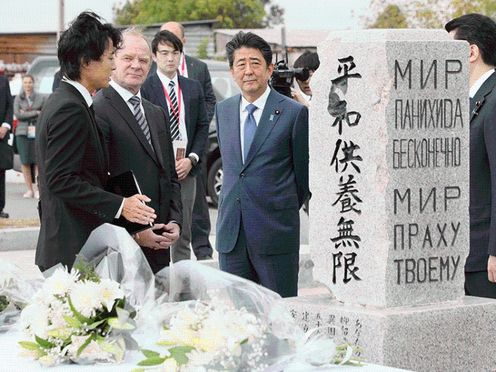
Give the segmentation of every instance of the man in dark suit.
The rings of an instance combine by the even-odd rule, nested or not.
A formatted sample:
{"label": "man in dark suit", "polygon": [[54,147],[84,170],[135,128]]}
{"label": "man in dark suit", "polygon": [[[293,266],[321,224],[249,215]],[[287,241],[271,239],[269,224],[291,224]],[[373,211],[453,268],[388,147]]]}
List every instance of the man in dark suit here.
{"label": "man in dark suit", "polygon": [[143,203],[151,200],[146,195],[137,195],[127,198],[104,191],[108,176],[107,161],[102,141],[94,116],[91,92],[108,86],[111,72],[114,68],[113,55],[121,40],[121,33],[109,24],[102,24],[99,17],[93,13],[83,11],[61,36],[58,45],[58,56],[64,78],[59,87],[48,99],[39,118],[36,148],[39,165],[39,177],[40,199],[39,209],[41,224],[36,253],[36,263],[42,271],[60,263],[71,267],[77,254],[93,229],[122,215],[127,220],[145,225],[154,221],[156,217],[154,210]]}
{"label": "man in dark suit", "polygon": [[[111,177],[129,170],[133,171],[143,193],[152,199],[149,204],[157,213],[157,225],[134,236],[135,240],[139,243],[154,273],[169,265],[170,257],[169,247],[179,238],[181,218],[181,200],[180,187],[175,168],[175,162],[170,134],[166,116],[162,109],[141,98],[140,89],[147,76],[151,58],[151,51],[147,41],[142,34],[135,30],[131,29],[123,31],[123,42],[121,48],[116,51],[115,58],[116,68],[113,72],[110,87],[101,90],[95,97],[94,104],[97,123],[103,132],[109,155],[109,169]],[[162,234],[155,233],[159,229],[165,229]]]}
{"label": "man in dark suit", "polygon": [[10,90],[9,83],[6,77],[0,76],[0,166],[0,218],[9,218],[9,214],[4,211],[6,201],[5,198],[5,174],[7,165],[1,165],[4,163],[10,163],[10,161],[6,161],[8,157],[12,157],[12,151],[7,143],[13,118],[13,101]]}
{"label": "man in dark suit", "polygon": [[[206,198],[207,191],[206,187],[207,181],[207,162],[205,161],[200,163],[200,170],[197,175],[196,195],[193,209],[191,233],[192,237],[192,248],[195,255],[198,260],[211,259],[213,252],[209,239],[211,228],[210,218],[208,204]],[[210,74],[206,63],[182,52],[178,70],[180,75],[186,77],[199,81],[203,89],[209,124],[213,117],[216,102],[216,98],[212,86]],[[167,22],[162,25],[160,30],[166,30],[171,32],[179,38],[185,47],[186,39],[184,32],[184,28],[179,22]],[[207,140],[205,152],[208,152],[208,142]]]}
{"label": "man in dark suit", "polygon": [[191,226],[193,205],[196,192],[196,175],[199,169],[198,163],[204,160],[206,143],[208,136],[208,120],[203,92],[199,82],[178,75],[177,71],[182,50],[182,43],[175,35],[168,31],[162,31],[156,34],[152,42],[152,56],[157,64],[157,70],[155,74],[150,75],[142,86],[141,93],[144,98],[163,108],[167,113],[173,142],[176,162],[176,170],[181,186],[181,194],[183,222],[179,240],[172,248],[172,261],[175,262],[190,258]]}
{"label": "man in dark suit", "polygon": [[465,264],[465,294],[474,296],[496,298],[496,118],[496,75],[494,71],[496,64],[496,24],[488,17],[478,14],[469,14],[454,19],[446,24],[445,28],[455,40],[466,40],[470,45],[469,65],[470,103],[470,251]]}
{"label": "man in dark suit", "polygon": [[219,253],[219,263],[222,270],[254,281],[286,297],[297,295],[297,287],[299,260],[299,210],[309,195],[308,181],[308,111],[306,107],[272,90],[267,84],[273,70],[271,47],[263,39],[252,33],[239,32],[226,46],[231,72],[242,93],[219,103],[216,108],[217,133],[223,164],[224,176],[219,201],[216,247]]}

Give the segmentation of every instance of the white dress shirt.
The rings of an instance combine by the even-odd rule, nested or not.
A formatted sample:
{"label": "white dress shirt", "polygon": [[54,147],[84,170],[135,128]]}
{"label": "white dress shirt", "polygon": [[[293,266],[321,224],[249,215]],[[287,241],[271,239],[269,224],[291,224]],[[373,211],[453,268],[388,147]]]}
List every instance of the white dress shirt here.
{"label": "white dress shirt", "polygon": [[137,94],[134,94],[126,89],[122,87],[117,83],[111,79],[110,84],[113,87],[126,103],[134,117],[134,108],[133,104],[128,101],[133,97],[136,96],[140,98],[140,107],[141,111],[145,117],[146,117],[143,105],[142,104],[142,99],[140,91],[139,90]]}
{"label": "white dress shirt", "polygon": [[469,94],[470,98],[473,98],[476,94],[477,92],[484,83],[495,71],[494,69],[491,69],[485,73],[470,87]]}
{"label": "white dress shirt", "polygon": [[[246,108],[250,103],[242,96],[241,100],[240,109],[240,141],[241,145],[242,159],[245,159],[244,138],[244,130],[245,122],[248,116],[248,112]],[[270,93],[270,89],[268,85],[265,91],[257,100],[252,103],[257,107],[253,114],[257,127],[261,118],[267,100]],[[249,149],[245,150],[248,151]]]}

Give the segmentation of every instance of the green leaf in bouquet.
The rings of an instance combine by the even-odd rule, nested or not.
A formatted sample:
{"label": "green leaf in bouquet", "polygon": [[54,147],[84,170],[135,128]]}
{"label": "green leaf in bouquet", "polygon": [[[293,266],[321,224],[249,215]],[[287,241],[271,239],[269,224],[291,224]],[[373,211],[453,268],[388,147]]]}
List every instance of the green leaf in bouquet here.
{"label": "green leaf in bouquet", "polygon": [[148,358],[156,357],[160,357],[160,354],[158,352],[151,350],[145,349],[141,349],[141,352]]}
{"label": "green leaf in bouquet", "polygon": [[139,366],[154,366],[162,364],[167,358],[165,357],[151,357],[153,358],[148,358],[138,363]]}
{"label": "green leaf in bouquet", "polygon": [[131,323],[125,322],[127,323],[122,323],[119,318],[115,317],[111,318],[108,318],[108,323],[111,327],[115,329],[129,331],[134,329],[135,328]]}
{"label": "green leaf in bouquet", "polygon": [[102,324],[106,321],[108,320],[106,319],[101,319],[101,320],[94,322],[87,327],[89,331],[90,330],[93,330]]}
{"label": "green leaf in bouquet", "polygon": [[124,340],[120,338],[114,341],[116,342],[108,342],[106,338],[98,338],[97,342],[102,350],[109,353],[113,355],[116,361],[116,362],[120,363],[124,358],[124,355],[126,348]]}
{"label": "green leaf in bouquet", "polygon": [[10,302],[9,301],[5,295],[1,295],[0,298],[0,312],[1,312],[6,309]]}
{"label": "green leaf in bouquet", "polygon": [[247,338],[243,339],[240,343],[240,345],[242,345],[248,342],[249,340],[250,339]]}
{"label": "green leaf in bouquet", "polygon": [[78,347],[77,354],[75,354],[79,357],[84,350],[90,343],[93,340],[95,340],[95,335],[93,334],[91,334],[79,348]]}
{"label": "green leaf in bouquet", "polygon": [[27,350],[39,350],[39,346],[40,347],[37,343],[33,342],[25,341],[20,341],[18,342],[20,346]]}
{"label": "green leaf in bouquet", "polygon": [[67,328],[63,327],[65,328],[59,328],[48,331],[47,334],[48,336],[56,338],[65,340],[68,339],[70,340],[70,338],[73,333],[72,329],[71,328]]}
{"label": "green leaf in bouquet", "polygon": [[132,370],[130,371],[132,372],[145,372],[145,368],[136,368]]}
{"label": "green leaf in bouquet", "polygon": [[71,316],[64,315],[63,317],[68,326],[78,329],[81,328],[82,324],[79,320],[74,317],[69,317]]}
{"label": "green leaf in bouquet", "polygon": [[186,355],[188,353],[195,349],[194,347],[188,346],[178,346],[168,349],[168,350],[172,358],[176,360],[177,364],[182,365],[187,364],[189,359]]}
{"label": "green leaf in bouquet", "polygon": [[84,316],[79,312],[75,309],[71,300],[70,296],[67,297],[67,298],[70,309],[74,315],[76,319],[83,323],[89,324],[91,321],[91,319]]}
{"label": "green leaf in bouquet", "polygon": [[161,340],[163,341],[158,341],[156,344],[160,346],[169,347],[175,345],[176,345],[176,343],[171,341]]}
{"label": "green leaf in bouquet", "polygon": [[50,349],[55,347],[56,345],[53,343],[47,340],[35,335],[35,339],[39,346],[40,346],[45,349]]}
{"label": "green leaf in bouquet", "polygon": [[80,280],[85,280],[92,281],[98,283],[99,283],[101,279],[100,278],[96,272],[94,266],[86,260],[83,256],[79,255],[78,256],[78,262],[72,267],[75,269],[79,272],[79,276]]}

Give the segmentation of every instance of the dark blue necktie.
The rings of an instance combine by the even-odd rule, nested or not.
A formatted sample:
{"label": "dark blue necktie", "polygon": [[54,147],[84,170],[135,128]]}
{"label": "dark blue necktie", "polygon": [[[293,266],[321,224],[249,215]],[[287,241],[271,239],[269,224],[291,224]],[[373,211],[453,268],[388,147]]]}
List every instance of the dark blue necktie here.
{"label": "dark blue necktie", "polygon": [[244,126],[244,161],[246,161],[257,127],[255,119],[253,114],[258,107],[252,104],[248,104],[246,108],[248,115],[245,121]]}

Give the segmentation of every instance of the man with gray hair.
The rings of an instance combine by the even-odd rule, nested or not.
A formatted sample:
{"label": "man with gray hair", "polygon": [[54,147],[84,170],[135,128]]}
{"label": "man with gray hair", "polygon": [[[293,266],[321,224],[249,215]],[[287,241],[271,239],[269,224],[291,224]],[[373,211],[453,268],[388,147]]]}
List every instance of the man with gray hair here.
{"label": "man with gray hair", "polygon": [[156,225],[133,236],[142,249],[153,271],[156,272],[169,264],[170,258],[169,247],[179,238],[181,219],[182,221],[180,186],[177,177],[170,133],[166,115],[161,109],[141,97],[140,89],[147,76],[151,60],[151,52],[149,44],[142,34],[135,29],[124,30],[122,47],[115,54],[115,69],[112,74],[110,86],[100,91],[95,98],[94,103],[97,123],[103,134],[109,155],[109,172],[114,176],[132,170],[142,190],[151,200],[149,204],[157,213]]}

